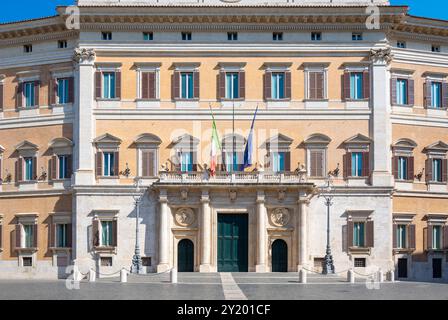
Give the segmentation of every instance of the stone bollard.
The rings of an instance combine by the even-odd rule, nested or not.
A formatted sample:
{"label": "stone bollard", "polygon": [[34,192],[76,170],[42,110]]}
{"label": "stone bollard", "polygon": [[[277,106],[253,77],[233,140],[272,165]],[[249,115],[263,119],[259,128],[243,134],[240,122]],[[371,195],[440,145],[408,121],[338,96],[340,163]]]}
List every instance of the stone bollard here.
{"label": "stone bollard", "polygon": [[389,275],[388,280],[391,282],[395,282],[395,273],[392,269],[390,272],[389,270]]}
{"label": "stone bollard", "polygon": [[347,272],[347,281],[350,283],[355,283],[355,275],[353,270],[351,269],[350,268]]}
{"label": "stone bollard", "polygon": [[172,268],[170,274],[170,280],[172,284],[174,284],[178,283],[178,277],[177,270],[176,268]]}
{"label": "stone bollard", "polygon": [[96,280],[96,273],[94,269],[92,268],[90,268],[89,273],[89,279],[88,277],[89,282],[95,282]]}
{"label": "stone bollard", "polygon": [[307,271],[303,269],[302,268],[299,272],[299,282],[302,283],[307,283]]}
{"label": "stone bollard", "polygon": [[381,269],[380,268],[377,272],[377,280],[379,283],[383,283],[384,281],[384,275]]}
{"label": "stone bollard", "polygon": [[121,269],[120,274],[120,282],[122,283],[126,283],[127,281],[127,273],[126,269],[122,268],[124,269]]}

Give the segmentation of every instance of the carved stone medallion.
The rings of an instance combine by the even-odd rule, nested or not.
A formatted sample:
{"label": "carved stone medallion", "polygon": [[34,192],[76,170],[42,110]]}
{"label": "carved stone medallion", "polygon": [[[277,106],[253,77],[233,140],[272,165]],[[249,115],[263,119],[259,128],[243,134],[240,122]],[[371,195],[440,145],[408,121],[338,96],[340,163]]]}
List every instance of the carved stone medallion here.
{"label": "carved stone medallion", "polygon": [[289,209],[285,208],[275,208],[271,213],[270,217],[271,219],[272,224],[279,227],[283,227],[287,225],[290,219]]}
{"label": "carved stone medallion", "polygon": [[195,214],[192,208],[181,208],[179,209],[178,209],[175,215],[175,219],[177,224],[184,227],[189,226],[193,224],[195,220]]}

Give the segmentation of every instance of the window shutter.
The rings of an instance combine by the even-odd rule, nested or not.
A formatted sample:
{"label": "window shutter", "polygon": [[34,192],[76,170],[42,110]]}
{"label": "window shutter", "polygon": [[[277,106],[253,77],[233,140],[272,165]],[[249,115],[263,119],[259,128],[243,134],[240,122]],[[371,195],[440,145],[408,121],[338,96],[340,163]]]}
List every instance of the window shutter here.
{"label": "window shutter", "polygon": [[448,165],[448,161],[447,159],[443,159],[442,162],[442,182],[445,182],[446,184],[447,180],[448,168],[447,163]]}
{"label": "window shutter", "polygon": [[52,223],[50,226],[50,240],[49,247],[57,247],[56,239],[57,225],[56,223]]}
{"label": "window shutter", "polygon": [[67,225],[67,247],[72,247],[72,224],[70,223],[68,224]]}
{"label": "window shutter", "polygon": [[180,73],[179,71],[175,71],[173,74],[172,79],[172,99],[175,100],[180,98]]}
{"label": "window shutter", "polygon": [[291,73],[290,71],[286,71],[285,74],[285,95],[284,93],[285,99],[291,99]]}
{"label": "window shutter", "polygon": [[413,181],[414,179],[414,158],[415,157],[411,156],[406,159],[408,159],[407,164],[407,180]]}
{"label": "window shutter", "polygon": [[432,250],[432,232],[433,227],[432,225],[428,225],[428,227],[426,229],[426,236],[427,234],[426,241],[426,246],[427,250]]}
{"label": "window shutter", "polygon": [[415,84],[414,86],[414,81],[413,79],[409,79],[407,80],[408,86],[407,91],[408,103],[411,107],[412,106],[415,104],[415,97],[414,93],[415,89],[414,90]]}
{"label": "window shutter", "polygon": [[101,71],[96,71],[95,74],[95,98],[97,99],[101,99],[102,97],[102,75]]}
{"label": "window shutter", "polygon": [[393,227],[393,248],[397,248],[397,226],[394,222]]}
{"label": "window shutter", "polygon": [[351,152],[347,152],[344,156],[343,154],[343,165],[344,163],[343,172],[344,178],[349,178],[347,177],[351,176],[351,160],[352,154]]}
{"label": "window shutter", "polygon": [[408,227],[408,249],[415,249],[416,247],[416,243],[415,239],[416,233],[416,229],[414,224],[410,224]]}
{"label": "window shutter", "polygon": [[316,99],[320,100],[325,98],[324,95],[324,73],[322,72],[317,72],[316,75]]}
{"label": "window shutter", "polygon": [[68,102],[70,103],[74,103],[74,81],[74,77],[70,77],[69,79],[68,77]]}
{"label": "window shutter", "polygon": [[121,71],[116,71],[115,74],[115,96],[117,99],[121,99]]}
{"label": "window shutter", "polygon": [[141,75],[141,98],[144,99],[149,99],[149,73],[147,72],[142,72]]}
{"label": "window shutter", "polygon": [[23,181],[23,158],[21,157],[19,157],[17,162],[16,163],[16,181],[19,182]]}
{"label": "window shutter", "polygon": [[347,246],[348,248],[353,247],[353,238],[354,226],[354,222],[352,221],[348,221],[347,224]]}
{"label": "window shutter", "polygon": [[50,179],[54,180],[58,179],[57,169],[58,159],[59,158],[55,155],[53,155],[51,159],[51,166]]}
{"label": "window shutter", "polygon": [[114,152],[114,169],[113,176],[119,176],[119,152]]}
{"label": "window shutter", "polygon": [[92,243],[93,247],[98,247],[100,243],[99,242],[100,237],[99,232],[99,221],[98,219],[94,219],[92,222]]}
{"label": "window shutter", "polygon": [[73,172],[73,166],[72,155],[68,155],[67,158],[67,175],[70,179]]}
{"label": "window shutter", "polygon": [[446,250],[448,250],[448,226],[446,225],[444,226],[443,227],[443,248]]}
{"label": "window shutter", "polygon": [[15,245],[16,248],[20,248],[22,247],[21,244],[21,225],[20,223],[15,225],[15,232],[16,240]]}
{"label": "window shutter", "polygon": [[370,220],[366,222],[366,246],[370,248],[373,248],[374,246],[374,222]]}
{"label": "window shutter", "polygon": [[425,106],[427,108],[431,106],[431,81],[426,81],[424,84],[424,108]]}
{"label": "window shutter", "polygon": [[393,156],[392,159],[392,167],[393,175],[395,179],[398,179],[398,165],[399,157],[397,156]]}
{"label": "window shutter", "polygon": [[40,100],[39,102],[40,96],[40,81],[34,81],[34,106],[39,106],[40,104]]}
{"label": "window shutter", "polygon": [[427,183],[431,181],[432,179],[432,163],[431,159],[426,159],[425,164],[425,180]]}
{"label": "window shutter", "polygon": [[271,99],[271,82],[272,72],[265,72],[264,77],[264,99],[267,100]]}
{"label": "window shutter", "polygon": [[391,105],[393,105],[397,104],[397,78],[393,77],[390,81],[391,87]]}
{"label": "window shutter", "polygon": [[58,88],[58,84],[57,79],[53,78],[49,80],[49,103],[50,105],[54,105],[56,104]]}
{"label": "window shutter", "polygon": [[97,152],[96,157],[96,174],[97,176],[101,176],[103,175],[102,166],[103,165],[102,152]]}
{"label": "window shutter", "polygon": [[244,71],[240,71],[239,74],[239,98],[244,99],[245,99],[245,73]]}
{"label": "window shutter", "polygon": [[194,71],[193,73],[193,77],[194,95],[194,99],[199,99],[200,93],[200,78],[199,71]]}
{"label": "window shutter", "polygon": [[38,224],[34,224],[33,227],[33,247],[36,248],[38,247]]}
{"label": "window shutter", "polygon": [[23,101],[22,103],[23,95],[23,84],[24,83],[20,82],[17,87],[16,102],[16,107],[19,108],[23,107]]}
{"label": "window shutter", "polygon": [[32,178],[33,180],[37,180],[38,175],[37,168],[37,157],[33,157],[32,162],[33,171],[32,172]]}
{"label": "window shutter", "polygon": [[3,91],[3,87],[4,87],[2,83],[0,83],[0,111],[4,110],[3,109],[3,104],[4,106],[3,99],[4,101],[3,96],[4,96]]}
{"label": "window shutter", "polygon": [[142,176],[145,177],[155,176],[154,171],[154,151],[144,150],[142,152]]}
{"label": "window shutter", "polygon": [[315,177],[319,177],[324,176],[323,163],[324,150],[311,150],[310,153],[310,172],[310,176]]}
{"label": "window shutter", "polygon": [[220,71],[219,74],[218,79],[218,99],[225,99],[225,98],[226,74],[224,71]]}
{"label": "window shutter", "polygon": [[285,170],[286,172],[290,172],[291,170],[291,152],[289,151],[287,152],[285,152]]}
{"label": "window shutter", "polygon": [[192,168],[193,170],[193,172],[197,172],[198,171],[197,166],[197,157],[196,152],[191,152],[191,158],[193,162]]}
{"label": "window shutter", "polygon": [[118,232],[117,225],[117,220],[115,220],[112,222],[113,230],[113,234],[112,245],[113,247],[117,247],[117,230]]}
{"label": "window shutter", "polygon": [[364,152],[362,155],[362,174],[364,177],[368,177],[370,174],[370,153],[368,152]]}
{"label": "window shutter", "polygon": [[156,99],[157,96],[156,91],[156,72],[151,72],[148,74],[149,80],[148,86],[149,84],[148,93],[149,93],[148,98],[151,99]]}
{"label": "window shutter", "polygon": [[363,74],[363,98],[366,99],[370,99],[370,75],[369,71],[364,71]]}
{"label": "window shutter", "polygon": [[442,107],[443,109],[447,109],[448,107],[448,83],[443,83],[442,86]]}
{"label": "window shutter", "polygon": [[3,248],[2,235],[2,227],[3,227],[0,223],[0,248]]}
{"label": "window shutter", "polygon": [[309,72],[309,79],[308,94],[308,98],[313,100],[316,99],[317,99],[317,92],[316,94],[317,88],[316,77],[317,73],[315,72]]}
{"label": "window shutter", "polygon": [[346,100],[350,100],[351,96],[350,83],[350,72],[346,71],[345,70],[343,77],[343,99]]}

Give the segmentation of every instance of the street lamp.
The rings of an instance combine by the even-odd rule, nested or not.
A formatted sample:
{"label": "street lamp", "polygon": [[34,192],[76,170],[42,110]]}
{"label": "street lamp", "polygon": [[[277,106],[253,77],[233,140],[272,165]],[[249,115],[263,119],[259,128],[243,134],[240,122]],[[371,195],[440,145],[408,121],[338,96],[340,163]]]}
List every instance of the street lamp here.
{"label": "street lamp", "polygon": [[325,205],[327,206],[327,239],[326,252],[323,269],[322,274],[334,274],[335,271],[332,254],[331,255],[330,238],[330,207],[333,205],[332,200],[334,196],[334,190],[332,178],[330,175],[328,175],[325,182],[324,186],[320,188],[320,192],[319,197],[323,197],[325,201]]}
{"label": "street lamp", "polygon": [[136,217],[136,237],[135,250],[134,255],[132,260],[131,273],[135,273],[137,274],[142,273],[143,269],[141,255],[140,256],[139,237],[139,206],[143,196],[144,195],[140,194],[141,190],[140,185],[141,181],[138,177],[135,181],[134,185],[136,189],[136,193],[133,197],[135,205]]}

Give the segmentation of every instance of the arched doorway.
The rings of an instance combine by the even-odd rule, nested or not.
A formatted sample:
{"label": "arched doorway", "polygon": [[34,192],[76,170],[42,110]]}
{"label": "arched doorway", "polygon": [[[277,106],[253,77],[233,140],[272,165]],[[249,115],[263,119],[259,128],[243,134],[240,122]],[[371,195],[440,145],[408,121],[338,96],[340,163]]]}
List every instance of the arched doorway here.
{"label": "arched doorway", "polygon": [[192,241],[188,239],[182,239],[178,244],[178,271],[181,272],[193,272],[194,270],[194,245]]}
{"label": "arched doorway", "polygon": [[273,242],[272,247],[272,272],[287,272],[288,270],[288,249],[287,245],[285,241],[280,239],[278,239]]}

